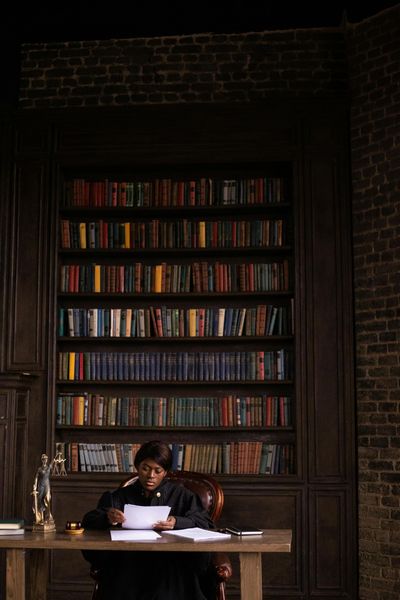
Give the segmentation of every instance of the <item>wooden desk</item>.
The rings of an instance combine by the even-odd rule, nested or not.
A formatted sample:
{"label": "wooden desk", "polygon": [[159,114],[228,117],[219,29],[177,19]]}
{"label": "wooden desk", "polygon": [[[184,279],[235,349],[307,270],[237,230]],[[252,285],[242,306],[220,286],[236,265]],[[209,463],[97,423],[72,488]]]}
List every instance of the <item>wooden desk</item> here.
{"label": "wooden desk", "polygon": [[81,535],[69,535],[61,532],[45,534],[25,532],[22,536],[0,536],[0,548],[6,549],[6,600],[25,600],[25,557],[27,549],[31,552],[29,573],[28,574],[31,597],[37,600],[46,600],[47,570],[45,556],[46,550],[105,550],[110,551],[127,550],[148,552],[152,551],[197,552],[216,552],[239,553],[240,562],[241,600],[262,600],[262,578],[261,557],[263,553],[291,552],[291,530],[265,530],[263,536],[247,536],[243,538],[232,536],[229,540],[193,542],[167,535],[156,541],[129,542],[111,541],[109,531],[86,531]]}

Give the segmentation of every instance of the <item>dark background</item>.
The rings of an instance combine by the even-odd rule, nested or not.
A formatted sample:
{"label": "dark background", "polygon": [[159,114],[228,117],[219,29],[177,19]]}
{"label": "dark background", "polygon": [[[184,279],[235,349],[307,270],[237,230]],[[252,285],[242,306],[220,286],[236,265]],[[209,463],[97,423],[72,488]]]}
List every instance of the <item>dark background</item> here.
{"label": "dark background", "polygon": [[261,0],[152,0],[110,0],[106,2],[95,0],[78,2],[74,1],[60,3],[55,0],[53,3],[33,2],[26,4],[17,1],[2,9],[3,15],[0,19],[4,35],[27,41],[43,41],[77,39],[98,39],[117,36],[128,37],[206,32],[235,32],[310,27],[337,27],[341,24],[346,12],[348,22],[357,22],[398,3],[381,1],[339,2],[325,0],[306,2],[277,0],[273,1]]}

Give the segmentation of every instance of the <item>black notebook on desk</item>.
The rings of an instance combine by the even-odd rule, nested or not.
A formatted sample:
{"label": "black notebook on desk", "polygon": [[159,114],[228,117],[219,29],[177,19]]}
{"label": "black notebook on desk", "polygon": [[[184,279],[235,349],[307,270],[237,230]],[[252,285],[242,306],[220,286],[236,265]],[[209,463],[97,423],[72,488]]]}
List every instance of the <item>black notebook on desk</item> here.
{"label": "black notebook on desk", "polygon": [[242,536],[249,535],[262,535],[264,531],[260,529],[255,527],[242,527],[230,526],[232,527],[227,527],[226,526],[225,531],[234,535]]}

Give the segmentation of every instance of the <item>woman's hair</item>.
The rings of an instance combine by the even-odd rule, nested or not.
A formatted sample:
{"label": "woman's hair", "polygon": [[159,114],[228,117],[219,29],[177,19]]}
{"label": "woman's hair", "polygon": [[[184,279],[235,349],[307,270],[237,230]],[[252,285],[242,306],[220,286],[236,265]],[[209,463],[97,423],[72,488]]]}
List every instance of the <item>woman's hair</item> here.
{"label": "woman's hair", "polygon": [[172,464],[172,453],[168,445],[162,442],[158,441],[150,441],[145,443],[141,446],[136,454],[134,462],[136,469],[142,461],[146,459],[150,459],[154,460],[157,464],[167,471],[171,468]]}

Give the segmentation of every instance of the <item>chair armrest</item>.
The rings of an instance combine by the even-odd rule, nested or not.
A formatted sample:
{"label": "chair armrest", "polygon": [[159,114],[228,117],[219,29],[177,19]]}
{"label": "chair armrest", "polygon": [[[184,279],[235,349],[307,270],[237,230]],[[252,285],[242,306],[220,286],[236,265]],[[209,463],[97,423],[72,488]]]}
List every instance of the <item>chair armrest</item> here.
{"label": "chair armrest", "polygon": [[232,576],[232,566],[229,557],[226,553],[220,553],[212,553],[211,562],[215,571],[216,578],[218,582],[226,583],[228,579]]}

